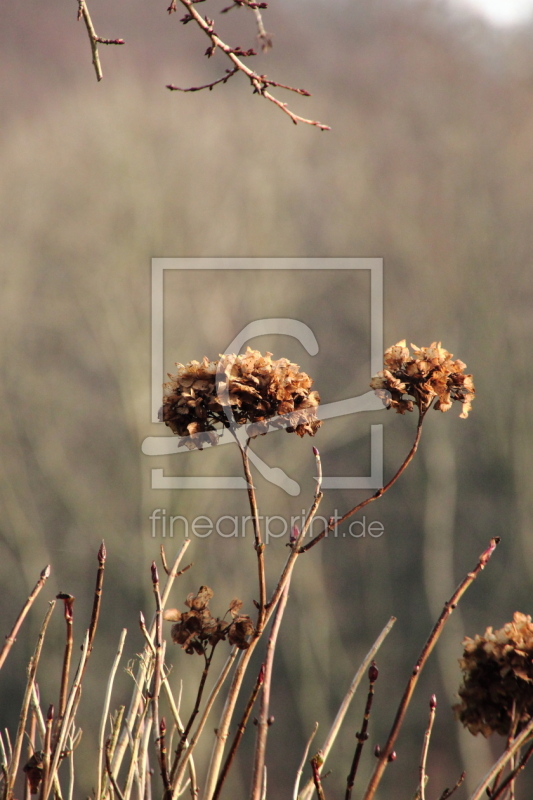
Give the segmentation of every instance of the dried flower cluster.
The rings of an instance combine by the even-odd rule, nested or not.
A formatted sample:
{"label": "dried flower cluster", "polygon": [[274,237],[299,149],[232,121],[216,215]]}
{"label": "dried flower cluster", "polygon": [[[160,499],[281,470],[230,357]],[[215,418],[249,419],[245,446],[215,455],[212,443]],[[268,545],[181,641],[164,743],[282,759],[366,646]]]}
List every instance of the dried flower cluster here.
{"label": "dried flower cluster", "polygon": [[460,418],[467,418],[475,392],[472,375],[464,374],[465,363],[459,360],[453,360],[453,355],[441,347],[441,343],[434,342],[428,347],[419,348],[412,344],[413,356],[411,356],[404,339],[385,351],[384,357],[384,369],[371,379],[371,386],[387,408],[395,408],[398,413],[403,414],[417,406],[421,412],[425,412],[436,397],[435,409],[444,412],[450,409],[453,401],[459,401],[463,406]]}
{"label": "dried flower cluster", "polygon": [[247,649],[249,645],[248,637],[252,635],[255,629],[249,616],[239,614],[243,602],[235,598],[230,604],[229,612],[233,621],[229,622],[222,619],[213,617],[209,608],[209,601],[213,596],[213,592],[208,586],[201,586],[197,594],[190,593],[184,603],[190,610],[182,613],[176,609],[169,609],[163,613],[166,620],[175,622],[171,630],[171,635],[174,642],[178,644],[189,654],[196,653],[204,655],[206,644],[215,645],[222,640],[228,640],[231,645],[235,645],[240,649]]}
{"label": "dried flower cluster", "polygon": [[[315,415],[321,398],[316,391],[311,391],[312,379],[287,359],[272,360],[272,354],[267,352],[264,356],[258,351],[248,348],[246,353],[241,355],[221,355],[219,362],[209,361],[205,356],[202,362],[192,361],[185,365],[178,363],[176,375],[169,374],[170,381],[164,385],[164,396],[161,417],[173,432],[185,438],[180,441],[190,449],[200,448],[207,443],[214,445],[217,441],[216,425],[229,427],[231,417],[238,424],[248,423],[247,434],[251,436],[267,433],[269,423],[303,436],[307,433],[313,437],[321,423]],[[272,419],[281,415],[281,419]]]}
{"label": "dried flower cluster", "polygon": [[484,636],[476,635],[474,639],[466,637],[463,643],[465,647],[460,664],[464,674],[463,683],[458,693],[462,701],[454,707],[457,717],[475,735],[480,732],[487,737],[495,731],[506,737],[510,731],[519,732],[530,720],[533,715],[533,624],[530,617],[516,611],[511,622],[506,624],[499,630],[493,631],[492,627],[487,628]]}

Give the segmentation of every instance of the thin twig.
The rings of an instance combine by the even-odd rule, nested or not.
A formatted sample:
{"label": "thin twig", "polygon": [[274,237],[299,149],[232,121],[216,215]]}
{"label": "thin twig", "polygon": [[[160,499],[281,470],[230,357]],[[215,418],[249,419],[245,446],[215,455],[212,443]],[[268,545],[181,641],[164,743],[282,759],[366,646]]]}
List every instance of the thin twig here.
{"label": "thin twig", "polygon": [[[225,44],[216,33],[214,29],[214,22],[207,17],[203,18],[195,8],[195,0],[179,0],[187,10],[187,14],[181,21],[185,23],[194,20],[210,40],[211,44],[206,53],[210,58],[218,47],[232,62],[235,68],[245,74],[249,79],[255,93],[263,97],[278,106],[296,124],[300,122],[316,127],[322,130],[330,130],[330,127],[315,120],[307,119],[299,116],[290,111],[286,104],[277,99],[267,91],[267,86],[278,86],[275,82],[268,80],[265,75],[261,75],[245,65],[239,56],[251,55],[251,51],[243,51]],[[304,92],[288,87],[282,87],[302,94]],[[174,3],[169,10],[174,10]]]}
{"label": "thin twig", "polygon": [[98,623],[100,611],[105,565],[107,555],[104,541],[103,540],[97,555],[99,564],[96,581],[94,598],[91,619],[89,627],[88,648],[87,659],[92,650],[95,635]]}
{"label": "thin twig", "polygon": [[462,784],[466,776],[466,772],[463,772],[454,786],[450,790],[449,788],[445,789],[443,793],[438,800],[448,800]]}
{"label": "thin twig", "polygon": [[[217,680],[214,685],[206,702],[205,707],[196,729],[191,739],[190,744],[188,744],[183,756],[182,761],[176,773],[173,786],[173,796],[178,797],[180,791],[179,787],[182,780],[186,766],[192,764],[192,754],[202,733],[213,705],[230,671],[238,652],[238,648],[234,645],[223,667]],[[193,767],[190,771],[191,788],[196,787],[196,780]]]}
{"label": "thin twig", "polygon": [[[320,752],[324,763],[329,755],[340,729],[355,693],[363,676],[367,671],[383,642],[391,630],[396,621],[396,617],[391,617],[359,667],[345,696]],[[314,790],[312,777],[302,791],[300,796],[302,800],[310,800]]]}
{"label": "thin twig", "polygon": [[58,730],[65,712],[71,659],[73,644],[73,608],[74,598],[71,594],[61,593],[56,596],[56,598],[64,601],[64,616],[66,624],[66,640],[62,672],[59,701],[58,713],[56,721],[56,729]]}
{"label": "thin twig", "polygon": [[260,711],[257,723],[257,733],[251,796],[252,800],[261,800],[261,794],[265,762],[266,744],[269,727],[271,723],[269,716],[270,693],[275,649],[280,628],[288,597],[290,581],[287,581],[283,591],[275,614],[267,647],[265,665],[265,673],[261,697]]}
{"label": "thin twig", "polygon": [[[102,794],[102,771],[104,755],[105,739],[105,730],[108,716],[113,685],[115,677],[123,650],[127,629],[123,629],[120,638],[116,654],[107,683],[106,691],[100,726],[99,735],[98,765],[97,782],[97,789],[96,800],[101,800]],[[110,756],[112,759],[112,749],[110,749]],[[113,745],[112,736],[110,744]]]}
{"label": "thin twig", "polygon": [[410,450],[405,459],[395,474],[386,485],[379,489],[375,494],[359,503],[347,512],[340,518],[335,517],[324,529],[307,544],[301,548],[301,552],[306,552],[314,546],[330,532],[336,529],[340,524],[370,503],[380,498],[391,488],[406,469],[416,453],[422,432],[422,426],[427,409],[419,413],[419,415],[414,442]]}
{"label": "thin twig", "polygon": [[51,751],[52,729],[54,718],[54,709],[53,705],[50,705],[47,714],[45,736],[43,746],[43,767],[41,787],[40,798],[41,800],[45,797],[48,790],[51,756]]}
{"label": "thin twig", "polygon": [[164,787],[164,800],[169,800],[172,796],[172,788],[169,775],[167,759],[166,734],[166,722],[164,717],[160,720],[159,731],[159,737],[158,750],[161,775]]}
{"label": "thin twig", "polygon": [[257,635],[260,636],[263,631],[266,606],[266,585],[264,553],[265,547],[262,538],[256,495],[250,468],[247,450],[248,450],[250,439],[248,439],[244,448],[236,435],[235,438],[240,449],[247,486],[249,502],[253,520],[255,547],[258,564],[259,598],[259,608],[257,624]]}
{"label": "thin twig", "polygon": [[25,693],[19,719],[17,734],[10,758],[8,773],[5,790],[7,800],[11,800],[15,781],[18,769],[29,707],[36,673],[48,624],[56,602],[52,601],[46,614],[39,633],[36,646],[28,668],[28,676]]}
{"label": "thin twig", "polygon": [[319,800],[325,800],[325,797],[321,782],[320,768],[324,765],[321,757],[321,753],[319,751],[311,760],[311,764],[314,784]]}
{"label": "thin twig", "polygon": [[105,754],[106,766],[107,773],[114,790],[118,796],[119,800],[124,800],[124,796],[121,791],[116,780],[112,771],[108,750],[109,740],[106,744]]}
{"label": "thin twig", "polygon": [[5,643],[0,653],[0,669],[1,669],[13,644],[16,640],[16,637],[25,618],[34,601],[48,578],[50,574],[50,565],[47,565],[41,572],[38,581],[27,599],[25,604],[20,613],[11,631],[6,637]]}
{"label": "thin twig", "polygon": [[[171,570],[169,570],[166,558],[166,554],[163,545],[160,545],[160,554],[163,567],[166,574],[168,577],[171,573]],[[177,572],[173,574],[173,578],[179,577],[193,566],[193,561],[185,567]]]}
{"label": "thin twig", "polygon": [[78,667],[68,698],[64,716],[58,731],[56,741],[53,752],[52,761],[50,769],[50,780],[43,800],[47,800],[51,788],[50,784],[56,776],[60,761],[64,753],[66,739],[75,715],[80,696],[81,684],[89,651],[89,629],[86,634],[82,648],[82,653]]}
{"label": "thin twig", "polygon": [[481,555],[475,568],[467,574],[450,599],[444,606],[443,610],[428,639],[417,661],[402,698],[392,727],[387,740],[366,790],[362,800],[372,800],[376,791],[393,750],[396,739],[403,722],[408,706],[422,670],[438,639],[446,623],[462,596],[486,565],[499,542],[500,538],[496,537],[490,540],[489,546]]}
{"label": "thin twig", "polygon": [[234,759],[243,736],[264,678],[264,665],[262,665],[251,694],[238,727],[233,741],[223,766],[221,770],[213,796],[213,800],[218,800],[223,786]]}
{"label": "thin twig", "polygon": [[427,758],[431,734],[435,718],[437,701],[435,695],[432,695],[429,706],[430,710],[428,724],[425,732],[421,756],[420,770],[419,791],[420,800],[425,800],[425,789],[428,779],[426,768]]}
{"label": "thin twig", "polygon": [[293,792],[293,800],[298,800],[299,787],[302,773],[306,763],[310,747],[319,727],[319,723],[315,722],[314,728],[307,742],[305,747],[303,756],[297,771],[296,776]]}
{"label": "thin twig", "polygon": [[[134,724],[142,698],[140,687],[143,685],[148,667],[148,645],[146,645],[140,662],[130,703],[122,731],[112,761],[112,768],[115,773],[119,773],[122,762]],[[178,552],[171,570],[167,575],[167,579],[161,599],[161,607],[163,611],[178,573],[178,567],[192,540],[186,538]],[[155,632],[156,614],[150,626],[150,634],[152,638]]]}
{"label": "thin twig", "polygon": [[374,694],[374,686],[378,676],[378,669],[373,661],[369,669],[369,688],[364,713],[361,731],[356,734],[357,744],[352,763],[350,772],[347,779],[347,784],[345,796],[345,800],[351,800],[352,792],[364,744],[368,738],[368,726],[372,705]]}
{"label": "thin twig", "polygon": [[98,50],[97,43],[119,45],[124,45],[124,39],[115,39],[111,40],[98,37],[95,31],[85,0],[78,0],[78,21],[83,18],[88,34],[91,47],[92,57],[92,61],[98,81],[101,81],[103,77]]}
{"label": "thin twig", "polygon": [[502,797],[503,793],[516,778],[519,773],[523,770],[531,756],[533,755],[533,744],[531,744],[522,756],[514,769],[509,774],[496,791],[490,795],[490,800],[498,800],[498,798]]}
{"label": "thin twig", "polygon": [[183,88],[170,84],[165,87],[172,91],[191,92],[195,92],[207,89],[211,91],[217,84],[225,84],[234,75],[240,70],[236,67],[231,70],[226,70],[226,75],[219,79],[207,84],[195,87]]}

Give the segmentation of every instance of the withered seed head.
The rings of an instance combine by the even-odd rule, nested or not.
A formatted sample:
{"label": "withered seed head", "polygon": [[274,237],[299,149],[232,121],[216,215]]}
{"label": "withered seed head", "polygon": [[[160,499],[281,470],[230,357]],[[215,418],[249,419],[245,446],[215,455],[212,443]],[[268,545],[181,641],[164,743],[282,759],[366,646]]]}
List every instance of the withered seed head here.
{"label": "withered seed head", "polygon": [[299,371],[299,366],[286,359],[273,360],[268,352],[263,356],[259,351],[248,348],[246,353],[241,355],[221,355],[219,361],[209,361],[205,356],[202,362],[192,361],[185,365],[177,363],[178,370],[164,386],[163,406],[160,413],[161,418],[172,431],[184,439],[178,443],[192,449],[201,449],[206,444],[214,445],[218,442],[217,426],[229,427],[232,418],[237,425],[248,424],[247,435],[251,437],[267,433],[269,423],[303,437],[307,433],[313,437],[321,424],[315,414],[320,401],[319,393],[310,390],[313,382],[307,374]]}
{"label": "withered seed head", "polygon": [[463,674],[463,683],[458,692],[462,702],[455,705],[454,710],[461,722],[475,735],[481,732],[486,738],[494,732],[507,736],[516,724],[516,734],[533,718],[533,624],[530,616],[515,612],[512,621],[495,632],[491,626],[486,629],[484,636],[476,635],[473,639],[466,637],[463,642],[464,646],[463,658],[459,661]]}
{"label": "withered seed head", "polygon": [[419,348],[412,344],[413,356],[411,356],[404,339],[384,352],[384,369],[372,378],[370,385],[387,408],[395,408],[398,413],[403,414],[407,411],[412,411],[415,405],[423,412],[427,410],[436,397],[434,409],[445,412],[451,408],[453,401],[459,401],[463,406],[460,418],[467,418],[475,393],[472,375],[464,374],[465,364],[459,360],[453,360],[453,356],[438,343],[434,342],[428,347]]}
{"label": "withered seed head", "polygon": [[229,612],[232,618],[231,622],[218,618],[213,617],[209,608],[209,602],[213,596],[212,590],[206,586],[201,586],[197,594],[190,593],[184,603],[190,610],[186,612],[180,612],[176,609],[169,609],[162,614],[166,620],[175,622],[171,630],[171,635],[174,642],[181,645],[188,654],[196,653],[203,655],[207,644],[214,645],[219,641],[227,639],[231,645],[235,645],[240,649],[247,649],[249,645],[248,638],[256,631],[249,616],[238,614],[242,605],[242,601],[235,599],[230,603]]}

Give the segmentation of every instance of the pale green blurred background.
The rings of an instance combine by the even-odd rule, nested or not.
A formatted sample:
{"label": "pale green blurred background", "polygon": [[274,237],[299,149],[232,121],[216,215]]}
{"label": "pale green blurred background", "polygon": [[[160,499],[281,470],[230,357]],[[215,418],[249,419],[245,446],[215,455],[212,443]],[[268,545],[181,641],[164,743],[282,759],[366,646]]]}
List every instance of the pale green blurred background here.
{"label": "pale green blurred background", "polygon": [[[214,474],[239,465],[233,448],[163,459],[142,456],[141,441],[162,431],[150,422],[150,259],[154,256],[379,256],[385,259],[385,345],[405,337],[421,346],[440,339],[474,374],[478,395],[470,419],[430,413],[418,457],[393,490],[365,514],[386,527],[381,539],[328,539],[299,562],[277,656],[268,757],[271,797],[288,797],[306,738],[319,720],[318,747],[359,662],[391,613],[399,619],[377,661],[381,669],[364,775],[372,768],[371,748],[384,739],[411,668],[442,602],[496,534],[503,540],[489,567],[465,597],[422,677],[379,798],[412,798],[429,697],[435,691],[440,702],[429,762],[431,797],[437,797],[466,769],[471,790],[502,741],[483,742],[460,730],[450,710],[459,681],[460,639],[533,610],[531,377],[533,204],[533,28],[498,30],[456,14],[438,1],[273,2],[264,19],[276,46],[255,61],[261,73],[313,92],[313,98],[285,97],[296,111],[332,125],[331,133],[294,125],[277,109],[254,96],[241,76],[209,93],[171,95],[164,84],[193,85],[219,77],[226,65],[219,58],[207,63],[203,37],[164,12],[167,4],[95,0],[90,5],[98,34],[127,40],[124,48],[100,48],[105,80],[97,85],[75,3],[6,1],[0,13],[1,116],[0,217],[2,246],[0,518],[1,610],[5,630],[46,562],[54,571],[1,675],[6,722],[13,730],[23,689],[22,677],[48,597],[60,590],[74,594],[78,641],[89,619],[98,545],[104,537],[108,548],[103,614],[82,704],[84,739],[78,753],[79,797],[91,795],[102,693],[122,626],[128,627],[127,657],[139,652],[138,610],[151,614],[150,564],[162,540],[151,538],[148,516],[155,507],[186,516],[246,513],[245,492],[153,492],[149,469],[164,468],[166,474]],[[293,358],[311,373],[325,402],[363,393],[368,385],[368,279],[358,276],[189,273],[168,278],[166,364],[217,355],[245,324],[261,316],[290,316],[310,324],[320,341],[320,355],[312,359],[295,341],[272,337],[252,344]],[[368,474],[370,423],[385,423],[386,475],[391,475],[410,446],[416,421],[383,411],[327,422],[315,440],[330,474]],[[173,605],[204,582],[215,590],[213,612],[222,613],[236,594],[251,614],[256,590],[252,541],[213,538],[193,541],[188,555],[195,565],[176,586]],[[298,514],[313,490],[311,442],[280,432],[254,445],[269,464],[281,466],[304,487],[297,499],[257,478],[263,513]],[[364,698],[360,692],[331,760],[326,794],[339,797],[352,756]],[[43,705],[56,701],[64,629],[59,613],[51,630],[40,680]],[[234,11],[216,24],[242,47],[254,45],[253,17]],[[176,683],[184,676],[186,709],[201,662],[171,649]],[[248,796],[250,736],[226,794],[237,799]],[[345,509],[365,495],[341,491],[326,496],[322,513]],[[270,546],[271,580],[287,551],[281,540]],[[116,701],[127,698],[130,679],[121,674]],[[170,558],[180,542],[166,546]]]}

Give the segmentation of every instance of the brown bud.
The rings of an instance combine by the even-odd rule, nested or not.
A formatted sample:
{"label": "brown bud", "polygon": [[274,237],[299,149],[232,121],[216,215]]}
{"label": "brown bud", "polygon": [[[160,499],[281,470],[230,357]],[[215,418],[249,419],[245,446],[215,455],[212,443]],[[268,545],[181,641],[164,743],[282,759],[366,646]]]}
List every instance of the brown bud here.
{"label": "brown bud", "polygon": [[370,664],[368,675],[369,680],[372,684],[376,682],[379,675],[379,672],[377,667],[374,661]]}
{"label": "brown bud", "polygon": [[381,754],[381,748],[379,744],[376,744],[374,750],[374,754],[376,758],[379,758]]}
{"label": "brown bud", "polygon": [[156,585],[159,581],[158,572],[157,567],[155,561],[153,561],[151,565],[151,570],[152,582]]}
{"label": "brown bud", "polygon": [[396,760],[397,756],[396,751],[392,751],[389,755],[388,758],[388,762],[392,762]]}
{"label": "brown bud", "polygon": [[430,710],[435,710],[437,705],[437,699],[435,694],[433,694],[430,699],[430,704],[429,702]]}

